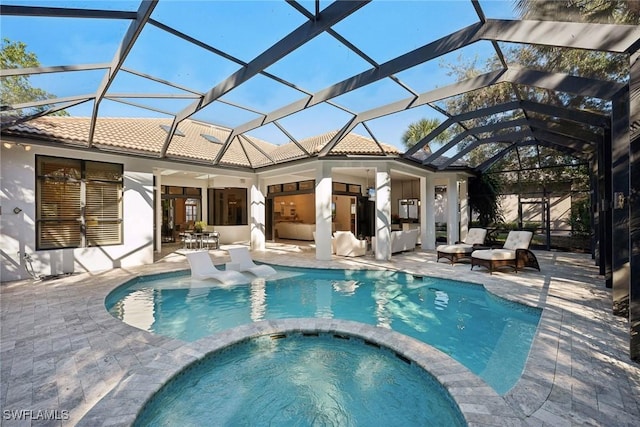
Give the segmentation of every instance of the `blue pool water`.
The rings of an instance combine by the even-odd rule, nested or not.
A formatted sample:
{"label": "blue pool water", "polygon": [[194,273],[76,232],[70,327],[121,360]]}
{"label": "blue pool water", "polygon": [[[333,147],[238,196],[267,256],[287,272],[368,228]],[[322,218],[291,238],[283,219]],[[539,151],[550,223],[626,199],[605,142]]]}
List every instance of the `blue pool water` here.
{"label": "blue pool water", "polygon": [[263,337],[251,339],[214,353],[188,367],[171,380],[146,403],[133,426],[194,426],[217,425],[233,426],[248,425],[301,426],[308,425],[331,426],[462,426],[467,425],[458,408],[446,390],[426,372],[413,364],[406,363],[384,348],[374,348],[357,339],[336,338],[326,333],[311,337],[298,334],[278,339]]}
{"label": "blue pool water", "polygon": [[429,344],[448,354],[481,377],[500,394],[506,393],[520,377],[540,318],[540,310],[504,300],[489,293],[482,286],[455,281],[427,277],[419,278],[400,272],[369,270],[326,270],[277,267],[279,274],[272,280],[255,279],[251,284],[225,287],[210,281],[197,281],[180,272],[153,278],[140,278],[115,290],[107,297],[106,306],[111,314],[129,324],[154,333],[189,341],[246,323],[268,319],[315,317],[351,320],[392,329]]}

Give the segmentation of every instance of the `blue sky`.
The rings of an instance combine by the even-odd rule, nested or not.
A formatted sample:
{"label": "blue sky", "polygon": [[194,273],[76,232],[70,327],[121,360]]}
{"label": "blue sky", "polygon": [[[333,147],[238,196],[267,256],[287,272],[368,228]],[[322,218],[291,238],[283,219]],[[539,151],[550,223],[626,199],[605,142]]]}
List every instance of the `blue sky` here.
{"label": "blue sky", "polygon": [[[301,14],[283,1],[205,1],[161,0],[155,9],[152,18],[217,48],[247,63],[306,20]],[[382,63],[477,21],[477,16],[469,0],[427,1],[403,1],[375,0],[332,28],[377,62]],[[2,37],[25,42],[29,50],[37,55],[42,66],[48,66],[110,62],[128,26],[128,21],[2,16],[0,24]],[[128,68],[179,84],[194,91],[205,92],[241,68],[238,64],[181,40],[148,24],[124,64]],[[322,34],[265,70],[291,82],[301,89],[313,93],[368,69],[372,66],[327,34]],[[303,93],[259,75],[224,96],[224,100],[267,113],[304,97]],[[397,77],[417,93],[452,83],[441,62],[455,63],[462,57],[467,59],[477,57],[480,65],[493,51],[489,43],[477,43],[452,54],[399,73]],[[320,105],[278,121],[296,138],[300,139],[340,128],[351,115],[339,109],[326,105]],[[335,98],[334,102],[355,112],[363,111],[409,97],[409,93],[388,78]],[[32,76],[32,84],[60,97],[94,93],[104,75],[104,70]],[[425,117],[443,117],[430,107],[421,107],[371,121],[366,123],[379,140],[402,148],[401,137],[409,124]],[[139,1],[109,1],[3,0],[4,4],[136,11]],[[259,116],[217,101],[192,117],[232,128]],[[126,73],[119,73],[110,89],[110,93],[184,93],[179,90]],[[101,104],[100,115],[107,117],[169,117],[162,114],[106,100]],[[509,1],[480,1],[488,18],[513,18],[513,4]],[[146,98],[131,101],[176,114],[193,100],[161,100]],[[272,124],[248,133],[279,145],[289,139]],[[93,105],[87,103],[68,110],[72,115],[89,116]],[[314,2],[301,2],[313,11]],[[354,131],[368,135],[361,125]],[[322,9],[330,2],[321,2]]]}

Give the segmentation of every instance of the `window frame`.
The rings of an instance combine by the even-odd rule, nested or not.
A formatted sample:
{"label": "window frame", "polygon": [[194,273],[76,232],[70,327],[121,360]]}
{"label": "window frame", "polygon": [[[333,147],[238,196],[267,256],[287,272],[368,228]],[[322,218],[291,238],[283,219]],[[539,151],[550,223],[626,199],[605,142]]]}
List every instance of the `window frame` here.
{"label": "window frame", "polygon": [[[248,215],[249,198],[248,189],[245,187],[226,187],[224,188],[210,188],[210,205],[212,208],[212,225],[217,226],[244,226],[249,225],[249,213]],[[227,220],[232,217],[229,207],[228,198],[223,198],[220,200],[219,194],[229,194],[238,195],[240,192],[242,195],[241,199],[234,199],[235,202],[242,205],[235,209],[241,209],[241,220],[232,222],[230,221],[225,222],[225,217]],[[224,206],[218,204],[227,199],[227,204]],[[220,211],[226,208],[226,214],[222,215]]]}
{"label": "window frame", "polygon": [[[124,164],[45,155],[35,155],[35,200],[36,204],[35,221],[35,238],[37,251],[97,247],[121,245],[124,243]],[[70,202],[62,194],[46,200],[43,194],[52,195],[43,188],[50,187],[52,183],[67,183],[79,185],[79,193],[78,200],[71,201],[65,209],[72,211],[77,210],[76,214],[66,216],[56,215],[46,217],[43,213],[43,205],[48,204],[57,211],[63,201]],[[77,224],[78,244],[74,243],[72,235],[76,233],[73,226],[68,228],[69,237],[58,244],[49,243],[45,233],[49,230],[43,226],[48,223],[59,223],[61,222]],[[114,223],[117,228],[111,228],[116,238],[110,242],[94,244],[90,236],[96,230],[91,230],[92,227],[108,226]],[[48,163],[68,163],[70,169],[76,169],[80,174],[73,177],[66,173],[60,176],[54,176],[46,172]],[[105,209],[106,203],[98,199],[97,192],[103,197],[105,193],[97,190],[103,187],[111,190],[111,195],[108,191],[105,195],[115,197],[118,205],[115,209]],[[101,172],[107,175],[115,171],[116,179],[110,179],[106,176],[99,176]],[[105,217],[103,213],[115,211],[116,215],[112,217]],[[65,234],[64,228],[52,231]],[[99,210],[91,209],[97,206]]]}

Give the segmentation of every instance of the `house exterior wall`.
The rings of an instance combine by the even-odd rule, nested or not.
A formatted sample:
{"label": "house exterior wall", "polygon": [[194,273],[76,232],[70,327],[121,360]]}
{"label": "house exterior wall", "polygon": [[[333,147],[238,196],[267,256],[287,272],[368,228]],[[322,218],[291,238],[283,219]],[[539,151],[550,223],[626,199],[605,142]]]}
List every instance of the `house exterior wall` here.
{"label": "house exterior wall", "polygon": [[[29,152],[15,146],[10,149],[2,148],[0,163],[1,170],[0,193],[0,204],[2,211],[0,218],[0,252],[2,259],[0,274],[2,282],[32,277],[28,273],[23,255],[27,254],[31,256],[33,269],[36,274],[43,276],[86,271],[97,271],[118,267],[125,267],[149,263],[153,262],[153,176],[150,162],[123,156],[114,156],[102,153],[78,152],[73,150],[34,146]],[[123,244],[106,246],[71,249],[43,250],[36,251],[35,219],[36,215],[35,172],[35,155],[42,155],[120,163],[124,165],[123,222]],[[16,207],[22,210],[18,215],[12,211]]]}

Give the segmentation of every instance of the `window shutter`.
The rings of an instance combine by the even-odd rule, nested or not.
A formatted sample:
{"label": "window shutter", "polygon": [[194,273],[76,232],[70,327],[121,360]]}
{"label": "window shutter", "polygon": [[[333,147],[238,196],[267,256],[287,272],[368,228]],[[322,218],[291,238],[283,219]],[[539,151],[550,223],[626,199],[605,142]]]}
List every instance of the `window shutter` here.
{"label": "window shutter", "polygon": [[85,217],[87,246],[95,246],[117,244],[122,243],[122,166],[117,164],[93,162],[86,162],[85,174],[86,178],[86,194]]}
{"label": "window shutter", "polygon": [[80,192],[81,186],[80,182],[46,181],[41,184],[40,219],[39,223],[40,229],[38,247],[43,249],[80,246],[81,241],[81,229]]}
{"label": "window shutter", "polygon": [[36,221],[37,249],[47,249],[77,247],[82,247],[84,233],[84,245],[91,246],[121,244],[123,240],[122,223],[123,165],[117,164],[38,156],[37,161],[37,216]]}
{"label": "window shutter", "polygon": [[86,189],[86,206],[85,215],[87,246],[95,246],[113,244],[119,244],[122,240],[121,209],[120,210],[122,195],[121,186],[117,183],[87,182]]}
{"label": "window shutter", "polygon": [[80,207],[81,191],[80,170],[81,162],[68,159],[53,159],[39,158],[39,166],[40,166],[38,183],[39,201],[37,213],[38,238],[37,247],[41,249],[76,247],[81,244],[81,211]]}

